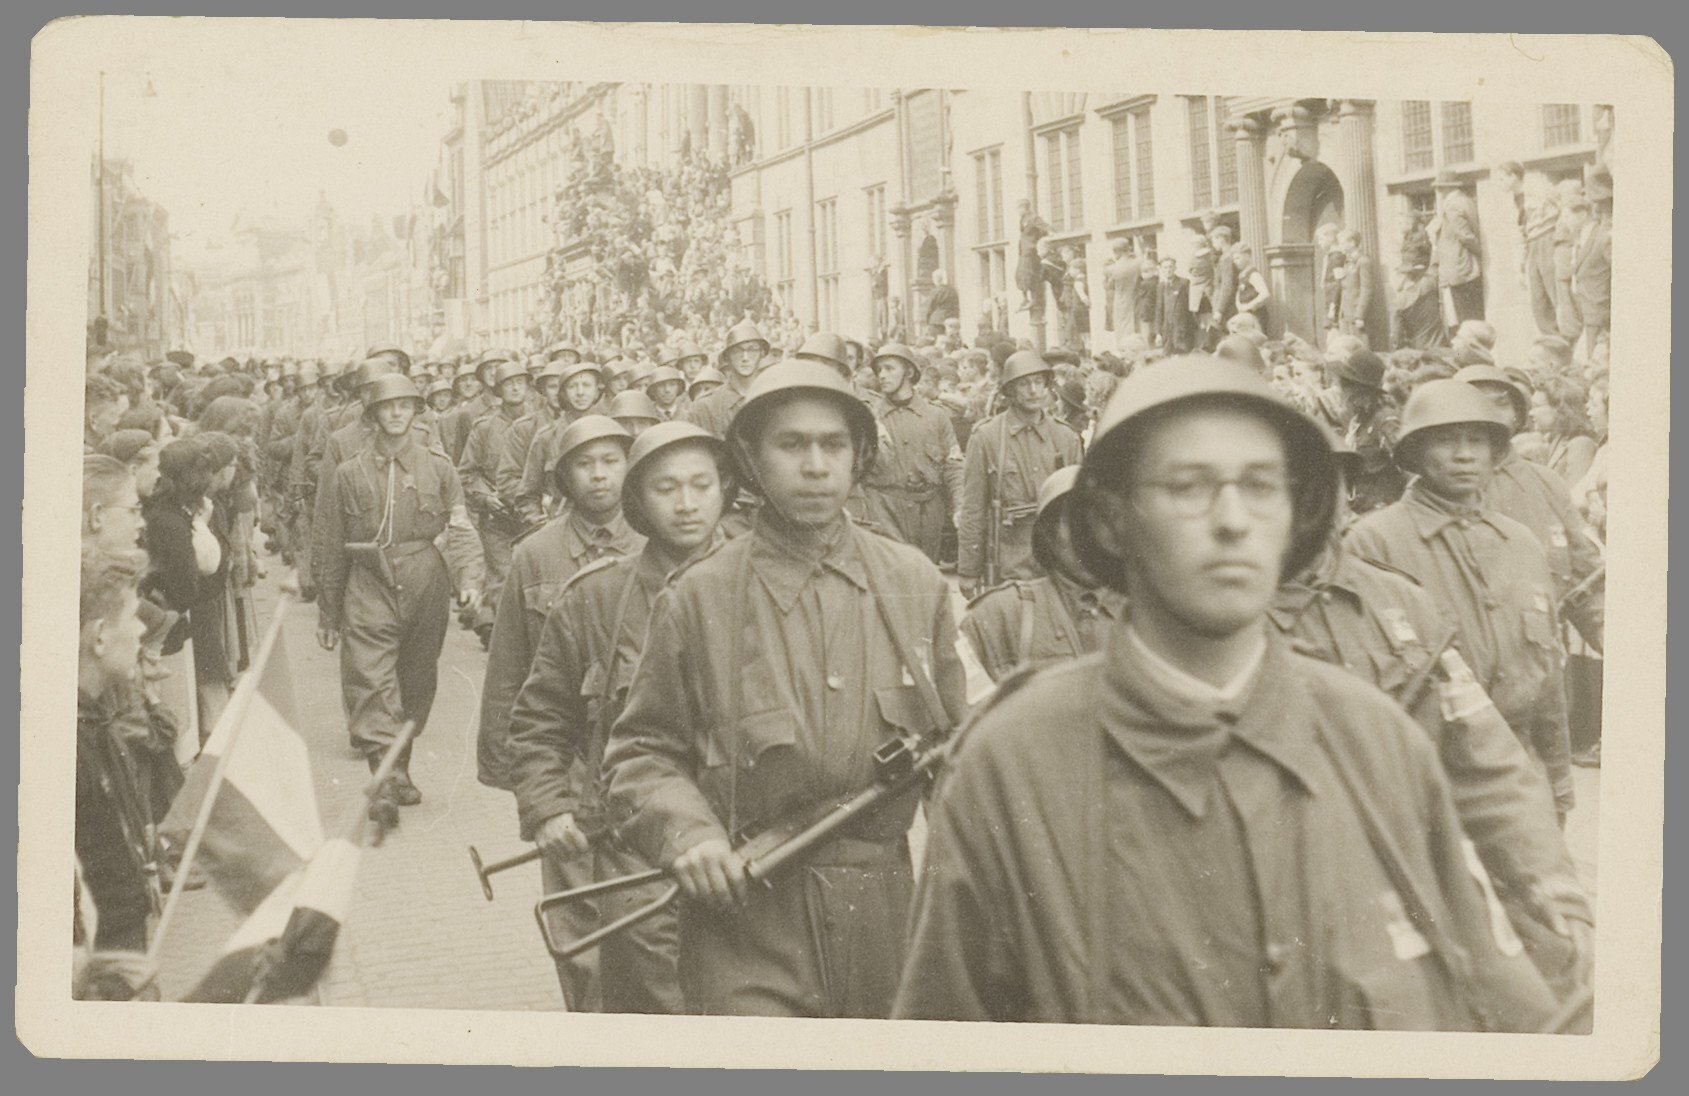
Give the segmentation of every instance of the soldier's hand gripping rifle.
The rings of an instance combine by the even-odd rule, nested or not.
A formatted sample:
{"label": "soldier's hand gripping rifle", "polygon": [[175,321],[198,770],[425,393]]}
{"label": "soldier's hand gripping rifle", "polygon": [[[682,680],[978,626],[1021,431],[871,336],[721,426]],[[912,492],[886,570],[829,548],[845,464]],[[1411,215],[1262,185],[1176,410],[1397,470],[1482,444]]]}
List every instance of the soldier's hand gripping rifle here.
{"label": "soldier's hand gripping rifle", "polygon": [[[876,780],[847,801],[809,812],[769,827],[737,845],[749,881],[771,887],[775,875],[859,819],[866,818],[937,774],[957,736],[921,738],[906,737],[889,740],[874,754]],[[554,939],[546,915],[550,909],[671,878],[665,869],[652,869],[543,896],[535,905],[535,916],[548,951],[557,959],[568,959],[590,950],[600,943],[657,915],[677,897],[681,887],[672,881],[656,898],[616,920],[569,943]]]}

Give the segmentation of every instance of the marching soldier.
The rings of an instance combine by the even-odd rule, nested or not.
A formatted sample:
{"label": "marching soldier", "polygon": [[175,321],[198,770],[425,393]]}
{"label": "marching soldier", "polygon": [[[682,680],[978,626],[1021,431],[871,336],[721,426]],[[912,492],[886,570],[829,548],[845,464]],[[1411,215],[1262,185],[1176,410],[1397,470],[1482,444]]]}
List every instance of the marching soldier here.
{"label": "marching soldier", "polygon": [[689,387],[705,369],[710,368],[708,357],[703,350],[690,341],[680,343],[675,364],[685,378]]}
{"label": "marching soldier", "polygon": [[689,1009],[703,1014],[884,1017],[895,985],[912,880],[906,835],[917,803],[911,794],[818,848],[799,866],[752,889],[733,837],[847,800],[874,780],[874,751],[895,735],[941,733],[965,712],[964,681],[945,579],[917,550],[860,529],[845,513],[846,497],[874,462],[878,430],[866,406],[832,369],[809,362],[786,362],[766,369],[745,392],[727,439],[737,470],[765,500],[750,531],[679,572],[653,608],[646,643],[606,752],[610,807],[639,854],[670,872],[682,887],[680,975]]}
{"label": "marching soldier", "polygon": [[747,390],[760,369],[762,360],[769,350],[769,344],[754,324],[745,319],[729,330],[726,343],[719,356],[720,367],[725,383],[708,394],[695,396],[686,418],[719,437],[725,437],[731,420],[746,397]]}
{"label": "marching soldier", "polygon": [[684,417],[690,422],[691,407],[696,404],[705,396],[719,388],[725,383],[725,378],[721,372],[713,366],[703,366],[689,383],[687,390],[688,406]]}
{"label": "marching soldier", "polygon": [[606,413],[625,428],[635,440],[647,429],[662,420],[658,408],[645,392],[634,387],[612,398]]}
{"label": "marching soldier", "polygon": [[936,563],[947,519],[961,495],[962,452],[956,442],[949,414],[914,391],[920,376],[919,358],[907,347],[893,343],[883,346],[871,362],[878,375],[883,400],[878,401],[878,414],[882,437],[875,465],[866,482],[869,515],[882,531],[918,548]]}
{"label": "marching soldier", "polygon": [[657,408],[661,421],[671,421],[682,417],[688,405],[684,394],[686,379],[679,369],[665,364],[654,371],[647,389],[647,394]]}
{"label": "marching soldier", "polygon": [[501,496],[529,529],[548,520],[545,499],[547,481],[560,455],[560,443],[569,426],[587,416],[597,414],[604,390],[604,370],[594,361],[582,360],[563,367],[560,374],[561,401],[558,414],[551,423],[534,434],[531,442],[519,454],[514,446],[507,446],[500,463],[499,480],[505,487]]}
{"label": "marching soldier", "polygon": [[481,362],[467,362],[457,368],[453,381],[456,403],[441,419],[437,430],[448,457],[457,465],[475,420],[493,408],[489,400],[498,362],[484,358]]}
{"label": "marching soldier", "polygon": [[494,614],[510,562],[512,547],[523,528],[523,521],[497,492],[495,476],[505,434],[526,412],[529,378],[522,365],[507,358],[498,364],[492,390],[499,403],[475,421],[457,465],[469,510],[474,516],[482,544],[486,571],[486,598],[480,605],[474,629],[485,645],[490,641]]}
{"label": "marching soldier", "polygon": [[308,602],[315,599],[317,591],[313,560],[313,525],[318,475],[310,454],[310,440],[321,432],[329,415],[328,403],[333,399],[334,373],[326,367],[320,370],[309,362],[300,368],[301,411],[285,473],[290,517],[290,539],[294,553],[293,565],[299,582],[301,598]]}
{"label": "marching soldier", "polygon": [[[724,443],[692,423],[665,423],[644,432],[630,448],[622,505],[629,526],[648,540],[637,555],[603,557],[571,578],[548,613],[527,679],[512,709],[509,728],[511,767],[524,839],[538,841],[550,859],[565,861],[588,854],[582,819],[602,819],[600,772],[606,741],[641,653],[653,604],[672,572],[711,549],[731,481]],[[606,1012],[679,1013],[685,1010],[677,976],[678,930],[672,913],[667,913],[604,942],[598,950],[603,1007]],[[620,841],[610,837],[596,848],[597,878],[606,879],[646,869],[647,864]],[[598,922],[607,923],[652,899],[660,884],[601,898]],[[559,926],[577,934],[592,929],[590,911],[582,911],[578,924]]]}
{"label": "marching soldier", "polygon": [[1008,404],[1002,412],[978,425],[971,433],[964,463],[961,499],[956,522],[958,533],[958,574],[964,596],[971,597],[982,587],[1009,579],[1038,577],[1030,547],[1038,487],[1057,469],[1079,463],[1082,448],[1078,435],[1048,412],[1049,386],[1054,370],[1034,351],[1019,351],[1005,361],[999,390]]}
{"label": "marching soldier", "polygon": [[[376,381],[367,396],[368,412],[379,428],[372,442],[325,477],[316,502],[320,584],[318,640],[325,651],[340,647],[341,686],[351,739],[366,755],[372,772],[406,720],[424,728],[436,694],[438,667],[454,588],[459,606],[471,606],[480,596],[478,552],[458,479],[447,458],[421,443],[411,425],[423,402],[413,382],[400,374],[390,374]],[[422,799],[409,773],[411,749],[407,746],[371,814],[396,819],[388,804],[413,805]]]}
{"label": "marching soldier", "polygon": [[1562,679],[1564,653],[1559,637],[1554,583],[1543,547],[1528,528],[1484,505],[1484,494],[1510,445],[1511,427],[1507,416],[1471,385],[1454,379],[1423,383],[1408,400],[1395,453],[1404,470],[1418,477],[1399,501],[1358,519],[1346,541],[1359,556],[1405,572],[1424,587],[1456,624],[1461,652],[1508,725],[1546,769],[1562,821],[1573,805],[1568,725]]}
{"label": "marching soldier", "polygon": [[[1510,446],[1485,492],[1485,505],[1530,528],[1545,550],[1563,615],[1594,650],[1602,650],[1604,639],[1604,584],[1592,577],[1603,565],[1600,549],[1580,510],[1572,503],[1568,486],[1553,470],[1519,456]],[[1462,368],[1454,378],[1471,384],[1511,419],[1515,435],[1527,423],[1530,398],[1506,373],[1492,366],[1475,365]]]}
{"label": "marching soldier", "polygon": [[1045,574],[1033,580],[1012,580],[971,600],[959,627],[992,680],[999,683],[1024,666],[1040,667],[1070,660],[1099,649],[1109,627],[1126,618],[1124,600],[1117,592],[1092,580],[1081,582],[1074,576],[1084,574],[1072,554],[1063,510],[1078,475],[1078,466],[1068,466],[1052,474],[1041,486],[1032,536],[1033,555]]}
{"label": "marching soldier", "polygon": [[[570,425],[564,434],[552,471],[556,492],[569,503],[568,510],[516,544],[493,624],[482,694],[478,744],[478,777],[484,785],[513,789],[508,742],[509,716],[528,673],[546,618],[562,587],[582,568],[602,557],[635,554],[644,542],[622,518],[621,491],[631,438],[623,428],[605,416],[588,416]],[[597,995],[595,962],[587,956],[557,964],[566,1006],[573,1011],[595,1011]],[[592,881],[592,865],[555,857],[544,862],[544,880],[549,891]]]}
{"label": "marching soldier", "polygon": [[1067,512],[1079,562],[1130,600],[1130,623],[1110,631],[1101,651],[1006,687],[971,727],[930,805],[927,858],[894,1015],[899,1018],[1273,1027],[1537,1030],[1556,1002],[1510,932],[1492,922],[1483,883],[1473,875],[1445,778],[1427,738],[1396,705],[1344,671],[1294,654],[1265,620],[1280,579],[1304,571],[1330,532],[1337,483],[1323,430],[1288,405],[1251,369],[1207,356],[1187,356],[1125,378],[1104,409]]}
{"label": "marching soldier", "polygon": [[530,410],[511,424],[502,441],[494,475],[494,491],[505,504],[515,510],[524,462],[535,437],[555,423],[560,416],[561,388],[564,372],[571,367],[552,360],[533,375],[533,384],[542,397],[537,406],[530,401]]}

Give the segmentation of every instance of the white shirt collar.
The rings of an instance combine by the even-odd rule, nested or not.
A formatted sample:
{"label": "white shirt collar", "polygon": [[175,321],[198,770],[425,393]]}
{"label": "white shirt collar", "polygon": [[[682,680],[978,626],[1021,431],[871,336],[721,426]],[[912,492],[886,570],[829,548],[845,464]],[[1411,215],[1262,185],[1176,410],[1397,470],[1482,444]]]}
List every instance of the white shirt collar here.
{"label": "white shirt collar", "polygon": [[1169,689],[1183,699],[1200,704],[1222,704],[1235,700],[1248,688],[1260,666],[1266,650],[1265,630],[1256,630],[1254,646],[1246,662],[1237,675],[1223,687],[1217,687],[1185,671],[1150,648],[1129,624],[1126,633],[1130,641],[1149,666]]}

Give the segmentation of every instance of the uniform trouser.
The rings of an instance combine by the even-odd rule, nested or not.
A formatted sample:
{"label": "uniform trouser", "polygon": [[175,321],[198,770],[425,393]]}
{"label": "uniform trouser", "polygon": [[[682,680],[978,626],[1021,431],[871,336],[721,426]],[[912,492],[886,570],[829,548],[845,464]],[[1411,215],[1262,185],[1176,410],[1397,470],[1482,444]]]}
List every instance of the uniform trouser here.
{"label": "uniform trouser", "polygon": [[1449,287],[1456,321],[1456,325],[1467,320],[1483,320],[1485,315],[1484,277],[1480,276],[1465,283]]}
{"label": "uniform trouser", "polygon": [[901,836],[889,844],[837,839],[780,874],[772,887],[752,886],[744,903],[722,912],[684,901],[680,911],[680,977],[689,1012],[710,1015],[795,1016],[830,1018],[887,1018],[905,954],[905,930],[914,886],[907,842]]}
{"label": "uniform trouser", "polygon": [[[686,1011],[678,976],[679,930],[672,906],[648,920],[604,941],[599,950],[599,969],[603,1011],[608,1013],[681,1014]],[[599,923],[607,924],[658,898],[670,885],[666,879],[647,885],[607,894],[599,900]],[[597,849],[597,879],[604,880],[647,870],[651,866],[631,850],[608,841]]]}
{"label": "uniform trouser", "polygon": [[1576,301],[1571,280],[1568,278],[1555,280],[1555,297],[1558,320],[1559,335],[1575,345],[1584,328],[1581,312]]}
{"label": "uniform trouser", "polygon": [[515,537],[505,519],[485,514],[477,520],[477,528],[483,549],[485,574],[483,595],[477,615],[476,627],[490,627],[493,622],[502,586],[509,572]]}
{"label": "uniform trouser", "polygon": [[[566,1010],[574,1012],[597,1012],[601,1006],[599,979],[599,950],[595,949],[573,958],[554,960],[560,987]],[[542,884],[547,895],[595,882],[597,877],[595,859],[590,854],[561,859],[548,854],[541,858]],[[550,908],[546,914],[551,934],[556,939],[566,941],[578,939],[595,929],[599,923],[598,902],[591,900]]]}
{"label": "uniform trouser", "polygon": [[301,501],[292,520],[295,570],[298,576],[302,593],[316,590],[316,583],[312,568],[313,563],[312,542],[312,522],[313,500],[308,497]]}
{"label": "uniform trouser", "polygon": [[394,740],[406,719],[416,721],[419,735],[429,716],[438,684],[438,662],[449,620],[451,594],[449,577],[440,553],[430,544],[417,551],[390,550],[390,557],[397,588],[389,586],[373,568],[354,564],[348,572],[341,614],[341,685],[351,740],[367,754],[381,750]]}
{"label": "uniform trouser", "polygon": [[1554,261],[1554,243],[1552,233],[1547,233],[1527,242],[1525,257],[1525,276],[1530,296],[1534,320],[1541,335],[1559,335],[1560,319]]}
{"label": "uniform trouser", "polygon": [[871,520],[880,526],[881,532],[918,548],[933,561],[938,561],[947,517],[942,492],[935,490],[913,493],[894,488],[880,488],[869,486],[866,490]]}

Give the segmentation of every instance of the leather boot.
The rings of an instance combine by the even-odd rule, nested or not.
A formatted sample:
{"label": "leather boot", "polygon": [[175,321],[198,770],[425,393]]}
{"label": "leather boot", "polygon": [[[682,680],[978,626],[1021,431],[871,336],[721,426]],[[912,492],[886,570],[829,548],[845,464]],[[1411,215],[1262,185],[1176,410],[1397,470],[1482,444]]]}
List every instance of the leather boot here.
{"label": "leather boot", "polygon": [[[371,798],[366,816],[384,829],[396,827],[400,820],[398,806],[395,800],[393,785],[393,778],[390,774]],[[381,757],[380,752],[370,752],[366,759],[372,774],[380,767]]]}
{"label": "leather boot", "polygon": [[409,768],[413,743],[405,746],[398,756],[390,780],[394,800],[401,806],[413,806],[419,804],[422,799],[421,793],[410,777]]}

